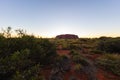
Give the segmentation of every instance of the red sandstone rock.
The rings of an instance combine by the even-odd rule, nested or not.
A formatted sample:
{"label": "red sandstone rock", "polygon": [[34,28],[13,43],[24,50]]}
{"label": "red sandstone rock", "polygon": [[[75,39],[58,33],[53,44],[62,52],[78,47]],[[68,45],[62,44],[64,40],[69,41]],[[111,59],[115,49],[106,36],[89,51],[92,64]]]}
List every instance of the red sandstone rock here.
{"label": "red sandstone rock", "polygon": [[61,39],[78,39],[78,36],[73,34],[63,34],[61,35],[57,35],[56,38]]}

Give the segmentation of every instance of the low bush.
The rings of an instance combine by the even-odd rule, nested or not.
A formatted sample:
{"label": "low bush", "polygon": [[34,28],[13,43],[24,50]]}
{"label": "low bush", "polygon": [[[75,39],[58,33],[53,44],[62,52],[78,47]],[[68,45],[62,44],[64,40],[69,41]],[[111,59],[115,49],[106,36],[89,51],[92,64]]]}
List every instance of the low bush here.
{"label": "low bush", "polygon": [[91,53],[98,54],[103,54],[104,52],[100,50],[94,49],[90,50]]}
{"label": "low bush", "polygon": [[120,38],[111,38],[107,39],[103,39],[98,42],[97,49],[103,51],[110,53],[120,53]]}
{"label": "low bush", "polygon": [[115,74],[120,76],[120,55],[118,54],[104,54],[104,55],[98,58],[97,60],[97,64],[102,67],[103,67],[103,69],[107,70]]}

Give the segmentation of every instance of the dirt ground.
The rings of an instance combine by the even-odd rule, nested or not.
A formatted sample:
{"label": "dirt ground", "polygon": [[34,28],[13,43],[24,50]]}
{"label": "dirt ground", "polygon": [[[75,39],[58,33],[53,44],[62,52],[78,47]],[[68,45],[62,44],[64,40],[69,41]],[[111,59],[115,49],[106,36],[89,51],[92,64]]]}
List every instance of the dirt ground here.
{"label": "dirt ground", "polygon": [[[63,78],[64,76],[64,80],[89,80],[88,77],[90,75],[85,74],[84,72],[82,73],[76,73],[74,69],[74,64],[75,66],[74,62],[71,62],[71,70],[66,72],[66,74],[65,72]],[[97,70],[96,76],[97,78],[97,80],[120,80],[120,77],[113,74],[104,70],[101,68],[97,67],[96,71]],[[95,59],[101,56],[100,54],[82,54],[82,55],[94,63]],[[60,55],[65,55],[69,57],[70,59],[70,54],[69,56],[70,51],[68,50],[57,50],[57,54]],[[50,76],[51,69],[44,69],[43,72],[44,77],[45,75],[46,80],[49,80],[49,76]]]}

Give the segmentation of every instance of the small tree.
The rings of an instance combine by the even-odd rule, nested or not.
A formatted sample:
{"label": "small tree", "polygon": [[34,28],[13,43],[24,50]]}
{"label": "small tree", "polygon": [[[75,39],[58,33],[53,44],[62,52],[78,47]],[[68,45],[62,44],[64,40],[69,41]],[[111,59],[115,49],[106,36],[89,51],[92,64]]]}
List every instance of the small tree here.
{"label": "small tree", "polygon": [[18,29],[16,30],[15,30],[18,36],[18,37],[22,37],[22,36],[26,35],[26,31],[22,29]]}
{"label": "small tree", "polygon": [[12,31],[11,33],[12,28],[11,27],[7,27],[7,29],[6,30],[2,29],[3,33],[2,33],[5,37],[10,38],[11,36]]}

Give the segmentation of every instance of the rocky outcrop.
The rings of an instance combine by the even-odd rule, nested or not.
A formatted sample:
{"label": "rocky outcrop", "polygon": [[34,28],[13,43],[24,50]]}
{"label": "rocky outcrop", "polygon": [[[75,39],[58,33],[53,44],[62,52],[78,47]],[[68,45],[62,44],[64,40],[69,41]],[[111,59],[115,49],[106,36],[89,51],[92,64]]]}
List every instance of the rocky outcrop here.
{"label": "rocky outcrop", "polygon": [[73,34],[63,34],[61,35],[57,35],[56,38],[61,39],[78,39],[78,36]]}

